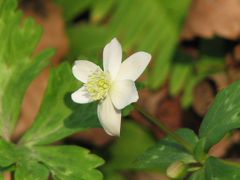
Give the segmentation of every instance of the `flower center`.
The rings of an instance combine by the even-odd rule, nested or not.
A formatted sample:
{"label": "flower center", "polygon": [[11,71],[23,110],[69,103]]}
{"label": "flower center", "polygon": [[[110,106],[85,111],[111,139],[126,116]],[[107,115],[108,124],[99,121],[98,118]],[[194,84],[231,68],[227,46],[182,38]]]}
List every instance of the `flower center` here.
{"label": "flower center", "polygon": [[90,95],[90,98],[93,100],[101,100],[105,98],[107,94],[109,89],[110,89],[110,81],[106,73],[103,72],[99,70],[96,70],[95,72],[88,76],[88,80],[86,84],[83,86],[85,86],[87,90]]}

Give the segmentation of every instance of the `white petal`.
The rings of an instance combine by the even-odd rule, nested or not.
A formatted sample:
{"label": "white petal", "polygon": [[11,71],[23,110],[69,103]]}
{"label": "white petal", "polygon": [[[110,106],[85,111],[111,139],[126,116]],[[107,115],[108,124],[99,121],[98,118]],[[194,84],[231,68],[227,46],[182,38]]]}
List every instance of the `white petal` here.
{"label": "white petal", "polygon": [[71,97],[74,102],[82,104],[88,103],[93,101],[91,100],[89,95],[85,87],[84,86],[82,87],[78,90],[71,94]]}
{"label": "white petal", "polygon": [[85,60],[77,60],[77,62],[76,60],[72,69],[73,75],[79,80],[84,83],[86,83],[89,75],[94,72],[98,69],[101,70],[101,68],[95,64],[89,61]]}
{"label": "white petal", "polygon": [[114,105],[117,109],[122,109],[131,103],[137,101],[139,97],[138,94],[134,81],[130,80],[121,80],[113,83],[110,92],[110,96],[112,101]]}
{"label": "white petal", "polygon": [[109,96],[107,96],[103,101],[102,100],[98,106],[98,115],[100,122],[102,126],[106,132],[107,133],[112,136],[118,136],[120,135],[121,121],[121,111],[117,110],[113,105]]}
{"label": "white petal", "polygon": [[114,38],[111,42],[106,45],[103,52],[103,64],[104,70],[105,72],[109,72],[112,80],[115,78],[118,73],[121,64],[122,58],[122,48],[120,44],[116,38]]}
{"label": "white petal", "polygon": [[137,52],[129,57],[121,64],[119,72],[116,79],[121,80],[126,79],[134,81],[141,75],[149,63],[151,58],[151,55],[145,52]]}

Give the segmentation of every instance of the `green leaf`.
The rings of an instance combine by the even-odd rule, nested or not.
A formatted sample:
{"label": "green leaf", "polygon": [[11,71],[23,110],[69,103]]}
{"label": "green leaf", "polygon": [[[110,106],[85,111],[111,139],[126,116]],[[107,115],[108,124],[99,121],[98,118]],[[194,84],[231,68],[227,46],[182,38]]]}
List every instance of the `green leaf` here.
{"label": "green leaf", "polygon": [[211,157],[206,161],[205,166],[205,175],[207,180],[219,179],[221,180],[240,179],[240,164],[235,163],[218,159],[213,157]]}
{"label": "green leaf", "polygon": [[[190,154],[180,145],[174,140],[169,137],[168,137],[161,140],[154,146],[149,149],[145,152],[137,159],[136,166],[138,169],[157,170],[166,171],[169,166],[173,163],[179,161],[186,163],[196,162],[195,161],[194,157]],[[197,143],[198,139],[194,132],[188,129],[181,129],[176,132],[176,133],[194,146]]]}
{"label": "green leaf", "polygon": [[[181,3],[176,2],[172,3],[169,1],[149,0],[144,2],[144,6],[138,4],[142,4],[142,0],[131,0],[133,1],[126,0],[116,1],[108,0],[110,1],[99,0],[94,2],[91,6],[90,14],[92,18],[89,22],[82,23],[74,27],[68,26],[68,33],[70,37],[70,42],[72,51],[69,56],[72,58],[81,55],[81,58],[95,59],[102,60],[102,51],[107,42],[114,37],[117,37],[122,44],[124,53],[130,54],[136,51],[147,51],[153,55],[152,66],[149,74],[148,85],[152,88],[158,88],[165,80],[169,72],[172,58],[178,43],[179,33],[180,33],[183,20],[187,12],[188,7],[191,1],[189,0],[182,0]],[[107,21],[93,25],[92,21],[100,21],[104,19]]]}
{"label": "green leaf", "polygon": [[207,139],[203,138],[199,140],[194,149],[194,155],[195,159],[201,163],[204,163],[207,158],[207,155],[204,150],[205,146],[206,140]]}
{"label": "green leaf", "polygon": [[109,163],[108,163],[106,168],[118,170],[124,170],[135,169],[134,164],[135,159],[141,154],[148,148],[154,144],[154,142],[151,136],[143,129],[136,124],[132,122],[125,121],[122,128],[121,133],[121,137],[115,141],[111,147],[110,146],[110,151],[112,158]]}
{"label": "green leaf", "polygon": [[51,172],[54,179],[75,180],[79,179],[90,180],[94,179],[95,180],[101,179],[103,178],[101,173],[98,170],[94,169],[103,164],[103,160],[97,156],[93,154],[89,154],[89,151],[83,148],[75,146],[48,146],[44,147],[34,147],[34,151],[36,152],[36,155],[39,160],[40,161],[49,168]]}
{"label": "green leaf", "polygon": [[48,85],[42,104],[34,122],[32,126],[23,137],[21,140],[21,143],[31,145],[37,144],[39,145],[48,144],[54,142],[67,136],[77,131],[78,131],[93,127],[100,127],[97,115],[96,107],[96,103],[93,103],[82,105],[77,104],[73,102],[70,96],[72,92],[80,88],[80,84],[78,82],[73,76],[69,64],[65,63],[56,68],[57,69],[52,69]]}
{"label": "green leaf", "polygon": [[131,104],[127,106],[122,110],[122,116],[125,117],[129,115],[134,109],[134,106]]}
{"label": "green leaf", "polygon": [[121,173],[112,171],[108,171],[110,172],[105,172],[104,175],[104,179],[107,180],[126,180],[126,179]]}
{"label": "green leaf", "polygon": [[200,138],[206,138],[205,148],[206,152],[211,146],[215,144],[223,138],[226,133],[232,130],[240,127],[240,120],[239,122],[240,114],[240,90],[239,92],[240,86],[240,81],[237,81],[217,94],[217,95],[214,101],[204,119],[201,125],[199,132]]}
{"label": "green leaf", "polygon": [[162,28],[158,31],[160,48],[158,50],[158,54],[154,60],[153,62],[152,69],[150,73],[149,82],[150,87],[155,88],[159,87],[164,81],[166,78],[170,69],[171,60],[172,58],[178,42],[178,38],[184,18],[187,14],[189,5],[191,1],[187,0],[175,3],[170,2],[170,1],[165,0],[163,1],[158,1],[159,11],[158,22]]}
{"label": "green leaf", "polygon": [[102,0],[95,0],[94,2],[94,6],[92,8],[91,16],[91,20],[94,22],[98,22],[102,20],[109,12],[116,1],[114,0],[110,0],[104,1],[104,4]]}
{"label": "green leaf", "polygon": [[200,169],[200,170],[194,172],[189,179],[190,180],[205,180],[205,173],[204,169]]}
{"label": "green leaf", "polygon": [[224,58],[222,57],[203,56],[195,63],[195,67],[198,74],[202,76],[209,76],[209,75],[223,71],[225,69],[225,65]]}
{"label": "green leaf", "polygon": [[173,66],[171,75],[170,80],[170,85],[169,90],[171,95],[175,96],[179,94],[182,89],[188,84],[188,82],[187,80],[189,75],[190,77],[192,69],[192,63],[191,65],[192,58],[185,53],[181,51],[177,51],[175,59],[176,59],[176,63]]}
{"label": "green leaf", "polygon": [[81,15],[86,9],[90,7],[90,5],[95,1],[89,0],[80,0],[82,1],[71,0],[65,1],[67,0],[54,0],[56,3],[60,5],[63,9],[63,11],[64,19],[69,22],[69,21],[73,20],[75,16]]}
{"label": "green leaf", "polygon": [[14,179],[17,180],[47,180],[49,175],[49,171],[47,167],[42,164],[31,160],[27,159],[24,161],[20,161],[22,162],[17,163],[16,168],[16,170],[14,174]]}
{"label": "green leaf", "polygon": [[101,61],[97,61],[100,53],[102,54],[103,49],[108,39],[108,35],[106,27],[98,27],[94,25],[83,24],[76,26],[67,28],[67,32],[69,37],[71,50],[69,55],[68,55],[70,60],[75,60],[81,54],[85,54],[83,55],[87,57],[81,57],[79,58],[84,59],[86,58],[96,63],[102,62],[102,56],[100,60]]}
{"label": "green leaf", "polygon": [[6,85],[4,95],[2,98],[2,121],[0,121],[1,127],[0,126],[1,133],[3,137],[10,136],[11,132],[15,126],[20,110],[22,104],[22,100],[26,90],[31,81],[41,72],[41,70],[47,66],[49,62],[47,60],[53,55],[53,51],[51,50],[45,50],[34,59],[34,61],[25,66],[21,67],[21,70],[17,70],[20,68],[16,66],[14,73],[12,73],[11,77]]}
{"label": "green leaf", "polygon": [[22,14],[18,11],[16,11],[17,2],[15,0],[3,1],[0,14],[0,37],[1,41],[0,50],[0,82],[1,86],[0,93],[0,135],[5,139],[9,139],[10,135],[16,124],[18,118],[23,97],[27,88],[30,83],[48,63],[47,59],[54,53],[51,51],[46,51],[36,57],[32,57],[32,53],[36,46],[41,36],[42,30],[32,19],[21,20]]}
{"label": "green leaf", "polygon": [[202,78],[198,76],[194,76],[194,74],[192,74],[187,78],[187,82],[183,90],[183,96],[182,94],[181,104],[184,108],[188,108],[191,104],[193,100],[193,90],[195,86],[201,79]]}
{"label": "green leaf", "polygon": [[16,162],[17,156],[13,145],[1,139],[0,142],[0,167],[3,168],[12,164]]}

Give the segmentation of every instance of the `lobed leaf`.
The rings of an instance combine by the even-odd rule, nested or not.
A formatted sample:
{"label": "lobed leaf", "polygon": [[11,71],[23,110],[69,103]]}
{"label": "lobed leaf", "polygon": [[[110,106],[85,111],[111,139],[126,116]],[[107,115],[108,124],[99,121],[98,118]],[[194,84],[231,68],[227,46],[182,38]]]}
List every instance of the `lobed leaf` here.
{"label": "lobed leaf", "polygon": [[28,19],[22,22],[21,23],[22,14],[18,11],[16,11],[17,3],[15,0],[9,0],[7,1],[2,1],[0,11],[0,37],[1,41],[0,50],[0,82],[1,86],[0,93],[0,136],[5,139],[9,139],[11,133],[15,126],[19,116],[20,108],[24,94],[27,88],[30,83],[48,63],[47,59],[54,53],[51,51],[46,51],[39,55],[34,58],[33,59],[32,54],[41,36],[42,29],[38,26],[35,23],[32,19]]}
{"label": "lobed leaf", "polygon": [[[174,140],[169,137],[168,137],[161,140],[154,146],[150,148],[145,152],[137,159],[136,166],[138,169],[157,170],[166,171],[167,168],[173,163],[179,161],[181,161],[185,163],[189,163],[196,162],[196,161],[192,155],[192,154],[188,153],[185,149]],[[198,141],[198,139],[194,132],[188,129],[181,129],[176,132],[176,134],[177,134],[193,145],[195,145]]]}
{"label": "lobed leaf", "polygon": [[237,81],[226,88],[219,93],[217,95],[213,103],[204,118],[200,128],[199,133],[200,138],[206,138],[205,147],[206,152],[211,146],[215,144],[223,138],[226,133],[232,130],[240,127],[240,90],[239,92],[240,86],[240,81]]}
{"label": "lobed leaf", "polygon": [[240,164],[222,160],[212,157],[211,157],[206,161],[205,166],[205,174],[206,180],[218,179],[222,180],[226,180],[230,179],[234,180],[240,179]]}
{"label": "lobed leaf", "polygon": [[74,146],[46,146],[44,147],[34,147],[34,150],[39,161],[49,168],[54,179],[59,179],[70,180],[77,179],[92,180],[92,179],[96,180],[101,179],[103,178],[101,173],[98,170],[94,169],[103,164],[103,160],[97,156],[93,154],[89,154],[88,150],[80,147]]}
{"label": "lobed leaf", "polygon": [[14,174],[14,179],[17,180],[47,180],[49,176],[49,171],[47,167],[42,164],[38,162],[27,159],[24,160],[26,161],[22,160],[22,161],[17,163],[16,168],[16,170]]}
{"label": "lobed leaf", "polygon": [[13,145],[1,139],[0,142],[0,167],[3,168],[12,164],[16,162],[17,157],[15,149]]}
{"label": "lobed leaf", "polygon": [[26,133],[21,140],[21,143],[31,145],[37,144],[38,145],[48,144],[54,142],[67,136],[77,131],[78,131],[93,127],[100,127],[100,125],[97,116],[96,107],[96,103],[93,103],[82,105],[77,104],[73,102],[70,96],[72,92],[80,88],[80,84],[78,82],[73,76],[69,64],[65,63],[56,68],[52,70],[51,73],[48,85],[42,104],[34,122],[32,126]]}
{"label": "lobed leaf", "polygon": [[3,137],[10,136],[11,132],[15,126],[21,107],[23,98],[26,90],[31,81],[39,74],[41,70],[47,66],[49,62],[47,60],[53,55],[53,51],[51,50],[45,50],[35,58],[33,62],[29,63],[28,65],[22,66],[20,71],[18,65],[14,70],[14,71],[9,78],[9,80],[6,84],[3,95],[2,100],[2,110],[0,111],[2,114],[2,121],[0,121],[0,131]]}

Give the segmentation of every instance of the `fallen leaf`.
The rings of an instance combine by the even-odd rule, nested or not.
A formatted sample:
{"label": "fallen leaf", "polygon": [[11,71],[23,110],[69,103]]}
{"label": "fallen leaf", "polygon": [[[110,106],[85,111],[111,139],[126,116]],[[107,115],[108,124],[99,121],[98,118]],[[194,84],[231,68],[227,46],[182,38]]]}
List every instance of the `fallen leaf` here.
{"label": "fallen leaf", "polygon": [[240,34],[240,0],[193,0],[190,9],[189,13],[186,19],[185,25],[182,32],[181,37],[183,39],[191,39],[195,37],[199,37],[210,38],[217,35],[229,39],[236,39]]}

